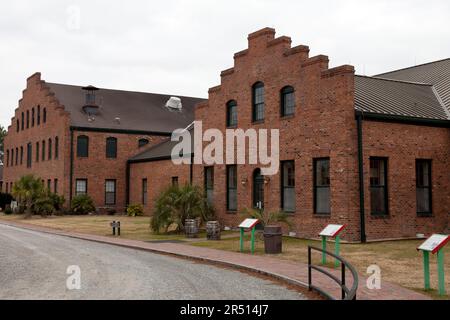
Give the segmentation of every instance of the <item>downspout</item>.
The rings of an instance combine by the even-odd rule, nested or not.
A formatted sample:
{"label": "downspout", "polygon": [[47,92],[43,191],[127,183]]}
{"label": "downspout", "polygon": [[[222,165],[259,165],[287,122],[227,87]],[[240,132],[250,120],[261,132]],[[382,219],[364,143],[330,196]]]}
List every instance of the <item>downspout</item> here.
{"label": "downspout", "polygon": [[190,183],[192,186],[193,182],[193,169],[194,157],[194,153],[191,154],[190,169]]}
{"label": "downspout", "polygon": [[363,160],[363,148],[362,125],[362,115],[357,113],[357,124],[358,146],[358,153],[359,181],[359,185],[360,219],[360,238],[362,243],[366,242],[365,218],[364,190],[364,174],[363,169],[364,171]]}
{"label": "downspout", "polygon": [[70,165],[69,184],[69,207],[71,207],[73,190],[73,178],[74,164],[73,166],[74,160],[74,152],[73,148],[74,136],[74,129],[72,128],[70,128]]}
{"label": "downspout", "polygon": [[130,163],[131,162],[127,161],[126,168],[126,206],[128,206],[130,202]]}

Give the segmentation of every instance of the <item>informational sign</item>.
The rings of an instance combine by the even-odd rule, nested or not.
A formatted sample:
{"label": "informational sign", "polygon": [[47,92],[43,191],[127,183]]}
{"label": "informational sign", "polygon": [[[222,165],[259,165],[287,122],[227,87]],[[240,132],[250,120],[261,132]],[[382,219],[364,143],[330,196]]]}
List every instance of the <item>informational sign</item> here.
{"label": "informational sign", "polygon": [[259,220],[257,219],[245,219],[239,226],[239,228],[250,229],[251,229],[259,223]]}
{"label": "informational sign", "polygon": [[450,241],[450,236],[448,235],[434,234],[430,237],[417,248],[419,250],[431,252],[433,254],[434,254],[439,251],[439,249],[443,247],[446,243]]}
{"label": "informational sign", "polygon": [[321,231],[319,235],[321,236],[330,237],[335,237],[344,229],[345,225],[329,224]]}

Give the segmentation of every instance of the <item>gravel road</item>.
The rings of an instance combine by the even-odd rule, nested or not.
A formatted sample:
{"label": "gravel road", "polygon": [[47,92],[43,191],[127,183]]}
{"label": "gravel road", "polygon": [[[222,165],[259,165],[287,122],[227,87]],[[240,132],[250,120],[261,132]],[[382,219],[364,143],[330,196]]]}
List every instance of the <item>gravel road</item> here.
{"label": "gravel road", "polygon": [[[0,224],[0,299],[305,299],[304,295],[273,282],[239,272],[153,253],[32,231]],[[81,289],[67,290],[66,281],[71,275],[67,273],[67,268],[72,265],[80,266],[81,274]]]}

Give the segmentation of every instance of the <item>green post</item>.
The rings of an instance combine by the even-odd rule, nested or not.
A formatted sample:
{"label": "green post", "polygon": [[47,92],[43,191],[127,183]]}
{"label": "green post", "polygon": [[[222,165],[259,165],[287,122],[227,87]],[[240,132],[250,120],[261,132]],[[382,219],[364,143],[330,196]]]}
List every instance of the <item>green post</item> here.
{"label": "green post", "polygon": [[[335,255],[339,256],[340,252],[340,237],[338,236],[336,236],[335,241]],[[335,259],[335,267],[337,268],[340,264],[339,260],[337,259]]]}
{"label": "green post", "polygon": [[[326,249],[326,236],[322,236],[322,250],[325,251]],[[326,253],[324,252],[322,252],[322,264],[325,265],[326,263]]]}
{"label": "green post", "polygon": [[244,228],[240,228],[240,251],[243,252],[244,248]]}
{"label": "green post", "polygon": [[437,252],[438,268],[438,281],[439,291],[439,295],[446,295],[445,286],[444,267],[444,252],[442,248]]}
{"label": "green post", "polygon": [[427,251],[423,251],[423,256],[424,274],[424,286],[425,290],[429,290],[430,288],[430,280],[429,261],[429,252]]}
{"label": "green post", "polygon": [[255,227],[253,227],[251,231],[251,251],[252,255],[254,253],[255,245]]}

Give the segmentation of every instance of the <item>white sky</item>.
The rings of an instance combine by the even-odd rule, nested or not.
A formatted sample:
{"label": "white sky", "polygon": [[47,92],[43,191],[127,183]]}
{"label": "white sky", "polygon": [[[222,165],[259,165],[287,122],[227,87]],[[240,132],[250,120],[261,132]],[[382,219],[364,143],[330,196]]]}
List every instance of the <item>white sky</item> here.
{"label": "white sky", "polygon": [[[285,35],[292,37],[293,45],[304,44],[310,47],[310,55],[324,54],[329,56],[331,66],[351,64],[356,67],[357,73],[371,75],[381,72],[450,57],[450,0],[327,0],[317,1],[289,0],[214,1],[210,0],[120,1],[81,1],[49,0],[31,1],[13,0],[0,3],[0,124],[8,126],[25,84],[25,78],[39,70],[45,81],[150,92],[207,97],[207,89],[220,83],[219,71],[233,66],[233,53],[247,48],[247,34],[267,26],[275,28],[278,36]],[[77,27],[77,10],[80,18]]]}

